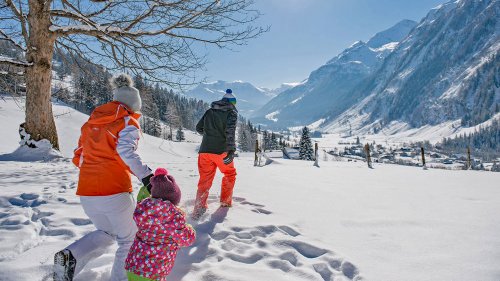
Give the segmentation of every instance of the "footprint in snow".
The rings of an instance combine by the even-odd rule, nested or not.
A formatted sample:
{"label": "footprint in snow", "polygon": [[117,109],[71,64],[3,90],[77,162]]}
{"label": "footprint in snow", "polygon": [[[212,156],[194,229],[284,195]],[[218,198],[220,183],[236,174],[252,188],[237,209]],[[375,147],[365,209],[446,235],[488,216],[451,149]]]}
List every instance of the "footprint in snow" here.
{"label": "footprint in snow", "polygon": [[34,200],[40,197],[38,194],[30,193],[24,193],[20,195],[20,198],[24,200]]}
{"label": "footprint in snow", "polygon": [[31,221],[33,222],[37,222],[37,221],[46,217],[48,217],[54,214],[53,212],[46,212],[40,211],[37,209],[33,209],[33,215],[31,217]]}
{"label": "footprint in snow", "polygon": [[[351,263],[330,250],[310,243],[299,231],[288,225],[261,225],[252,227],[224,226],[226,217],[230,209],[226,208],[220,208],[212,213],[208,212],[194,226],[197,232],[197,240],[193,246],[179,253],[177,265],[174,269],[173,276],[180,279],[194,269],[190,265],[194,266],[195,270],[217,266],[222,268],[231,267],[241,268],[246,265],[257,264],[264,270],[283,272],[292,276],[300,276],[300,280],[316,280],[320,281],[341,280],[352,280],[359,281],[363,280],[357,267]],[[271,214],[263,205],[250,202],[240,197],[233,197],[235,208],[242,207],[259,214]],[[233,280],[221,275],[215,269],[201,273],[200,280]],[[209,204],[218,202],[218,196],[209,196]]]}
{"label": "footprint in snow", "polygon": [[39,198],[40,197],[38,194],[30,193],[24,193],[17,197],[13,197],[9,199],[8,200],[11,205],[21,207],[37,207],[44,204],[47,204],[47,201],[44,200]]}
{"label": "footprint in snow", "polygon": [[268,215],[272,214],[272,212],[266,209],[264,209],[265,206],[260,204],[249,202],[244,198],[240,197],[234,197],[233,200],[234,201],[242,205],[252,207],[251,210],[251,211],[256,213]]}
{"label": "footprint in snow", "polygon": [[88,225],[92,224],[92,221],[90,219],[80,218],[73,218],[69,220],[75,225],[80,226],[84,225]]}

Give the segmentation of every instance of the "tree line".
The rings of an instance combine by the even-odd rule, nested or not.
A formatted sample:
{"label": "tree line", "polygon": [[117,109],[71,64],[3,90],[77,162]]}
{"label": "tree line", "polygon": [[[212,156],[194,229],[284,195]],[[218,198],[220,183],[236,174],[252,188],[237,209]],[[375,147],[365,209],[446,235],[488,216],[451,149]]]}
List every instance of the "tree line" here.
{"label": "tree line", "polygon": [[[144,117],[140,121],[143,132],[154,136],[181,141],[185,139],[183,129],[194,130],[196,123],[210,106],[205,102],[183,96],[157,83],[151,82],[140,75],[133,75],[135,87],[139,90],[143,104],[142,112]],[[70,53],[56,51],[54,55],[53,66],[54,73],[52,87],[54,98],[69,105],[82,113],[89,114],[98,106],[111,101],[113,97],[112,90],[109,81],[112,76],[110,72],[105,68],[87,61]],[[12,70],[13,66],[0,66],[0,85],[3,93],[19,96],[25,94],[25,78],[17,75],[12,71],[4,73],[2,70],[8,68]],[[19,56],[18,51],[7,42],[0,41],[0,53],[12,56]]]}
{"label": "tree line", "polygon": [[[177,94],[172,90],[162,86],[158,83],[150,82],[140,75],[133,75],[134,84],[141,94],[143,117],[140,121],[143,132],[153,136],[168,139],[184,140],[183,128],[194,130],[197,122],[208,108],[208,104],[202,101],[190,98]],[[98,106],[112,100],[112,91],[109,81],[111,75],[105,68],[76,59],[69,67],[63,59],[55,68],[57,76],[54,92],[54,97],[70,105],[81,112],[89,114]],[[69,80],[70,85],[65,81]]]}
{"label": "tree line", "polygon": [[467,134],[462,134],[454,138],[444,138],[437,146],[443,151],[453,153],[464,153],[469,146],[473,155],[486,161],[494,160],[500,157],[500,123],[498,119],[492,121],[492,125],[485,128],[481,128],[474,132]]}

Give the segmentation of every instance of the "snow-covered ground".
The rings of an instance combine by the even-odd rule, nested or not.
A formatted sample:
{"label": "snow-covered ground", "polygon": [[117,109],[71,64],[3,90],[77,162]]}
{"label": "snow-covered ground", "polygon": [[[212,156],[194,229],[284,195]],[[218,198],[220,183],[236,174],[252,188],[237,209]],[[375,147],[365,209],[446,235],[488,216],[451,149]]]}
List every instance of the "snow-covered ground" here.
{"label": "snow-covered ground", "polygon": [[[417,168],[392,165],[375,165],[374,169],[367,169],[364,163],[320,161],[320,168],[313,167],[311,162],[277,159],[266,167],[253,167],[253,154],[242,153],[235,161],[238,173],[233,209],[218,209],[217,198],[221,179],[218,175],[211,193],[209,211],[200,221],[193,223],[197,231],[197,242],[193,246],[182,250],[169,280],[253,280],[453,280],[468,280],[495,281],[500,279],[500,174],[471,171],[424,170]],[[3,132],[0,141],[0,281],[50,280],[53,254],[93,228],[80,206],[75,190],[78,173],[67,158],[46,162],[5,161],[17,147],[17,126],[23,119],[23,112],[12,99],[0,100],[0,124]],[[183,192],[181,206],[189,212],[193,204],[198,176],[196,165],[199,136],[189,132],[188,139],[193,142],[170,142],[144,135],[140,145],[140,153],[152,168],[165,167],[175,176]],[[88,117],[63,105],[55,105],[62,155],[70,157],[79,134],[79,128]],[[113,258],[111,248],[107,254],[93,261],[76,280],[107,280]]]}

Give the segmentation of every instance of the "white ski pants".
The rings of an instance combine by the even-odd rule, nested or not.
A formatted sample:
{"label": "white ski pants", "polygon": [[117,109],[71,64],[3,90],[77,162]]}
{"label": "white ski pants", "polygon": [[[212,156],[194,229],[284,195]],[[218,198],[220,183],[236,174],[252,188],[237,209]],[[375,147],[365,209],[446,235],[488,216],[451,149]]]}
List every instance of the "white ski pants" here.
{"label": "white ski pants", "polygon": [[137,231],[136,225],[133,219],[133,215],[135,208],[135,201],[130,193],[121,193],[108,196],[81,196],[80,200],[84,210],[94,225],[98,230],[91,232],[67,247],[72,253],[77,262],[76,263],[75,275],[82,270],[85,265],[90,261],[105,253],[112,244],[116,241],[118,245],[111,274],[111,281],[127,281],[125,266],[125,261]]}

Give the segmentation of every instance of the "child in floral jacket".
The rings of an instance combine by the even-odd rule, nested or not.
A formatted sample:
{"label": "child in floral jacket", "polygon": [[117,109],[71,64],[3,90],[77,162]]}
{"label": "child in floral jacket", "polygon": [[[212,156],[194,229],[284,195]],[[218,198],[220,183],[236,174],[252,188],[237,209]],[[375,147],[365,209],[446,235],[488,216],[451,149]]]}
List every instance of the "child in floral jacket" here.
{"label": "child in floral jacket", "polygon": [[185,213],[177,206],[180,201],[181,194],[180,190],[172,176],[168,174],[167,170],[161,168],[156,170],[154,175],[151,179],[151,196],[138,203],[134,215],[134,219],[137,225],[138,229],[134,242],[129,252],[125,267],[129,281],[142,280],[154,280],[165,281],[167,276],[172,270],[178,250],[182,247],[190,246],[195,240],[195,232],[191,225],[187,224],[185,218]]}

